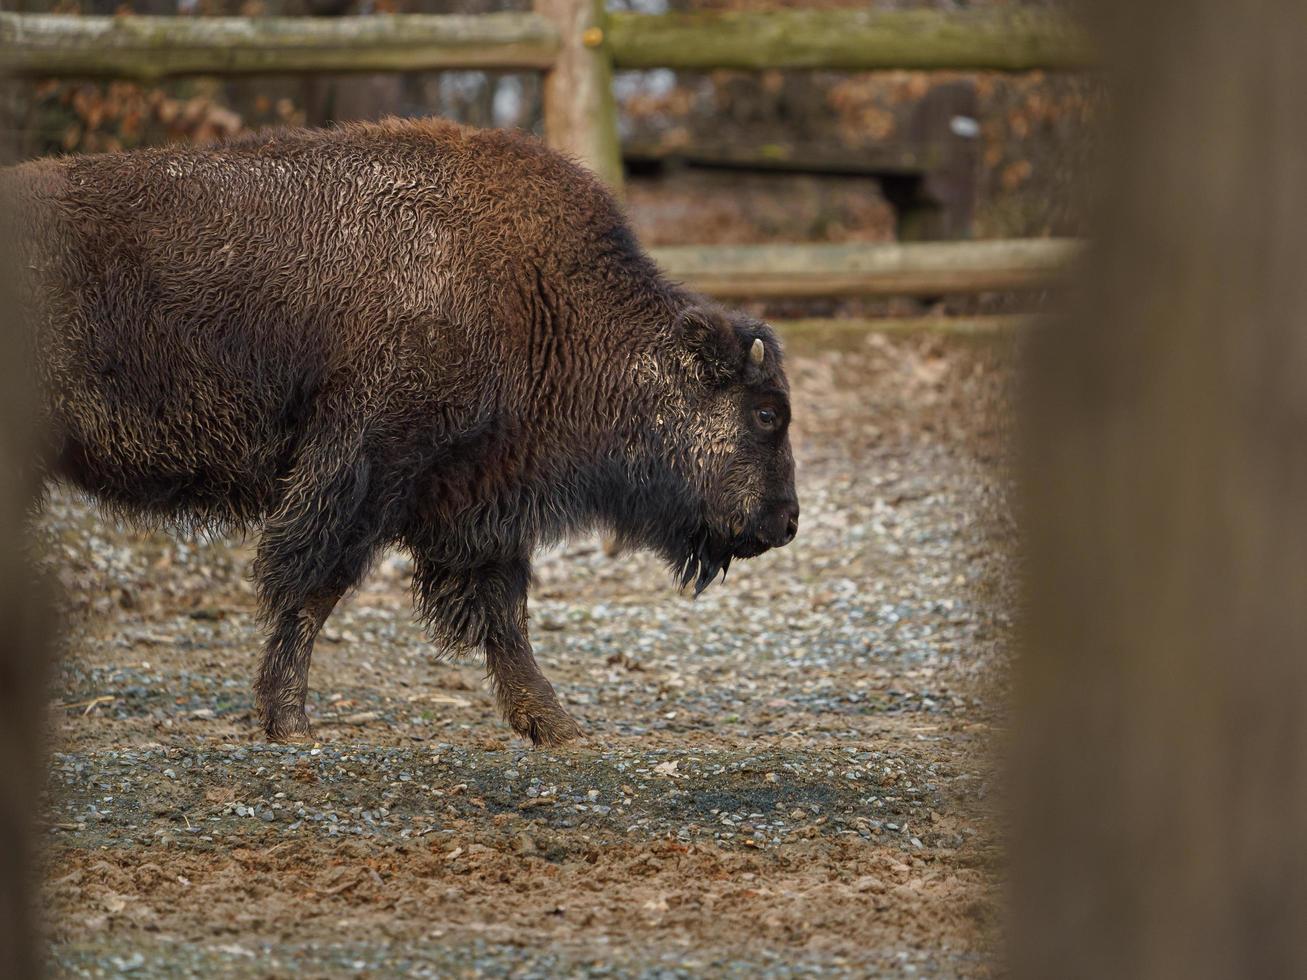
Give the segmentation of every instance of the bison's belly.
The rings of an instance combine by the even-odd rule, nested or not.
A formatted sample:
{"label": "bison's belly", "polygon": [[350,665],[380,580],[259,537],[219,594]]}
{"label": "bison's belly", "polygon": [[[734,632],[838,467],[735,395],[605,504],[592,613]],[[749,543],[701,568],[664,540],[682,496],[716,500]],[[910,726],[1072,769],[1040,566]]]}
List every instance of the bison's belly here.
{"label": "bison's belly", "polygon": [[116,507],[147,516],[215,523],[248,523],[268,510],[278,477],[284,471],[293,452],[306,398],[300,386],[270,370],[260,373],[225,371],[220,363],[152,364],[139,359],[107,369],[69,369],[51,396],[51,413],[56,431],[54,473]]}

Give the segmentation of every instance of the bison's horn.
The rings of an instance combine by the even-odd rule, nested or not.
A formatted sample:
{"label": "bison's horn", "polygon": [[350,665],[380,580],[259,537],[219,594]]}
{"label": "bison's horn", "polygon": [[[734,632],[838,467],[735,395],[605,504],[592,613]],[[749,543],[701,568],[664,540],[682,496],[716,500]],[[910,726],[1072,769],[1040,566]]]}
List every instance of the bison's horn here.
{"label": "bison's horn", "polygon": [[765,350],[762,338],[755,338],[750,351],[750,358],[753,363],[760,366],[764,362]]}

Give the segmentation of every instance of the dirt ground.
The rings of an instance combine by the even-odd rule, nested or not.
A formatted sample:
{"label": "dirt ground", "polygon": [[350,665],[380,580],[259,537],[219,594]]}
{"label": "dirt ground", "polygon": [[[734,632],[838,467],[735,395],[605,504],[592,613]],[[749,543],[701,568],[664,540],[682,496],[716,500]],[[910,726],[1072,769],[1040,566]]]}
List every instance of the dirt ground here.
{"label": "dirt ground", "polygon": [[996,728],[1013,605],[1003,455],[1008,341],[841,334],[789,338],[801,504],[801,534],[791,547],[736,566],[694,603],[674,591],[667,571],[648,555],[607,557],[596,540],[579,540],[540,558],[530,618],[538,658],[589,739],[564,751],[529,750],[497,719],[480,664],[440,662],[411,620],[404,556],[392,555],[332,618],[313,660],[311,710],[319,746],[263,745],[254,729],[249,688],[261,641],[246,573],[251,542],[197,540],[119,528],[81,502],[57,493],[44,515],[52,562],[69,589],[69,638],[50,707],[55,744],[44,822],[47,850],[46,916],[54,971],[71,976],[630,976],[991,975],[996,926],[987,749]]}

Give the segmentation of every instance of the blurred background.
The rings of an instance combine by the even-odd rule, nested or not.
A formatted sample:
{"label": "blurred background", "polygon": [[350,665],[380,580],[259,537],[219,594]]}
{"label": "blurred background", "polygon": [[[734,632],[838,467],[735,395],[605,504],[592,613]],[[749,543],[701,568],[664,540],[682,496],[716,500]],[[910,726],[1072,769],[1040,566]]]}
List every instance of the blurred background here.
{"label": "blurred background", "polygon": [[[848,243],[1073,236],[1079,232],[1075,188],[1091,143],[1083,138],[1102,101],[1099,85],[1083,73],[1052,71],[909,71],[620,69],[612,79],[628,207],[637,231],[647,245],[704,245],[791,242]],[[174,141],[202,141],[274,125],[321,125],[380,117],[438,115],[480,126],[517,127],[543,135],[542,82],[538,71],[451,71],[189,77],[156,81],[41,79],[38,72],[7,90],[1,124],[16,141],[18,156],[125,149]],[[529,3],[488,0],[296,0],[95,2],[6,0],[3,10],[91,15],[300,16],[325,19],[398,13],[463,14],[530,11]],[[746,0],[613,0],[609,12],[645,14],[789,11],[909,12],[1016,15],[1050,8],[1043,2],[919,0],[872,4],[841,0],[787,4]],[[856,315],[921,312],[923,298],[812,297],[796,302],[774,301],[755,310],[771,316]],[[1008,296],[959,296],[935,307],[940,312],[993,312],[1030,307]],[[140,51],[141,73],[151,71],[149,51]]]}

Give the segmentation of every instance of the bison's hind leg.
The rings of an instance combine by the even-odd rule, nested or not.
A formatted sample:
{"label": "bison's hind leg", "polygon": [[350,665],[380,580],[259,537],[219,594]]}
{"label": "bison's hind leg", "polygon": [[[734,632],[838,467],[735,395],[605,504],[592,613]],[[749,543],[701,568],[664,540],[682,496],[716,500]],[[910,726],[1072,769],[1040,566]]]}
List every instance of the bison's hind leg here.
{"label": "bison's hind leg", "polygon": [[279,613],[273,623],[255,686],[256,707],[262,721],[266,737],[272,742],[303,742],[311,739],[311,731],[306,711],[308,676],[314,642],[322,626],[340,598],[340,592],[324,592],[311,597],[300,608]]}
{"label": "bison's hind leg", "polygon": [[312,649],[320,629],[341,596],[354,587],[363,576],[382,540],[382,516],[372,509],[371,472],[357,439],[342,433],[334,439],[321,434],[305,442],[285,483],[281,503],[265,524],[253,568],[269,636],[255,685],[255,701],[268,739],[274,741],[304,741],[311,736],[305,708]]}

